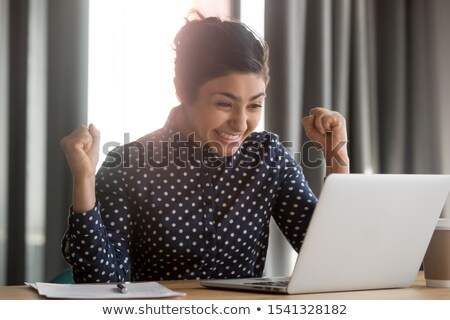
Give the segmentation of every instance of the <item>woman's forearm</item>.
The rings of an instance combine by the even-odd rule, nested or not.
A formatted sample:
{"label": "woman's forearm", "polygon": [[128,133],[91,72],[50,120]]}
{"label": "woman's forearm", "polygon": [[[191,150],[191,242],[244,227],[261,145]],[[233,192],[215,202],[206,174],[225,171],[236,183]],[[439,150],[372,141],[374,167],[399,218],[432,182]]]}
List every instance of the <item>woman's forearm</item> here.
{"label": "woman's forearm", "polygon": [[96,203],[95,186],[95,176],[85,178],[75,178],[74,176],[73,183],[73,192],[72,197],[73,211],[76,213],[81,213],[86,212],[94,208]]}

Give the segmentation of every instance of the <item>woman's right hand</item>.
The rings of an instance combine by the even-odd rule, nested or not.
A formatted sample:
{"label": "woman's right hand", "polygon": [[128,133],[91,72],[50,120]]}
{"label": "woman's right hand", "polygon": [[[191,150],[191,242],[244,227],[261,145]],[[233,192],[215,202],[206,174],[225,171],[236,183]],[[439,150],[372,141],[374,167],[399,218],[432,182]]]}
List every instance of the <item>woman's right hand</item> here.
{"label": "woman's right hand", "polygon": [[92,123],[89,127],[81,126],[75,130],[69,135],[65,137],[61,140],[61,146],[65,153],[69,167],[70,167],[74,179],[80,179],[89,178],[95,175],[96,167],[99,159],[99,155],[100,133]]}
{"label": "woman's right hand", "polygon": [[95,205],[95,176],[96,168],[99,158],[100,133],[92,123],[88,127],[82,126],[78,128],[69,135],[65,137],[61,140],[61,146],[65,152],[68,164],[72,173],[73,181],[73,212],[80,213],[91,210]]}

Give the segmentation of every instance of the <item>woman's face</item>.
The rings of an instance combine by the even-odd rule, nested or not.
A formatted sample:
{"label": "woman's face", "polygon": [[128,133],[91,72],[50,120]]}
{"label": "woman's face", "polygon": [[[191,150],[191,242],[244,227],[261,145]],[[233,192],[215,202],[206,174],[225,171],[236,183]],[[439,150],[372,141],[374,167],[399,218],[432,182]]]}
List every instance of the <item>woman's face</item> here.
{"label": "woman's face", "polygon": [[191,129],[195,131],[195,139],[208,144],[217,153],[222,156],[231,156],[237,151],[241,143],[254,131],[260,120],[265,96],[266,83],[260,75],[253,73],[232,73],[228,75],[212,79],[200,87],[196,101],[186,107],[188,120]]}

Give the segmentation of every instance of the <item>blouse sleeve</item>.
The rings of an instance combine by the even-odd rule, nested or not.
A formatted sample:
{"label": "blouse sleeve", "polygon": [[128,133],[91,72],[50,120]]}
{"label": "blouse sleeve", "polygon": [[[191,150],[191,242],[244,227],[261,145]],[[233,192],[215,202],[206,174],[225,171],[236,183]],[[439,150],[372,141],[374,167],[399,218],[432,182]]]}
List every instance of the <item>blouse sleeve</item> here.
{"label": "blouse sleeve", "polygon": [[74,213],[71,208],[69,215],[68,228],[62,242],[62,252],[67,262],[73,266],[73,275],[76,283],[87,282],[118,282],[126,280],[130,267],[129,248],[130,232],[130,212],[131,208],[130,201],[125,192],[125,180],[120,176],[121,170],[108,168],[102,166],[96,177],[96,194],[97,200],[95,208],[87,212],[81,213]]}
{"label": "blouse sleeve", "polygon": [[280,182],[278,186],[275,203],[273,211],[273,216],[280,230],[295,250],[299,252],[315,207],[317,203],[317,199],[311,190],[304,176],[302,168],[294,159],[288,151],[282,144],[278,142],[278,156],[280,160],[281,173],[279,177]]}

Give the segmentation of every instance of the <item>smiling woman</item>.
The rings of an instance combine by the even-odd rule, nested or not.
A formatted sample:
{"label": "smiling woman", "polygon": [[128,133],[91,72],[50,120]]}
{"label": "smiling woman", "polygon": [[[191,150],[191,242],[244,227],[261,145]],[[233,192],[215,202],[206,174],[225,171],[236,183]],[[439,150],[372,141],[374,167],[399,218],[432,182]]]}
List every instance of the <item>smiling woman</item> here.
{"label": "smiling woman", "polygon": [[231,156],[236,152],[240,145],[256,128],[261,118],[262,106],[264,101],[266,86],[269,80],[268,50],[267,43],[244,24],[238,23],[226,22],[214,17],[205,18],[196,12],[201,20],[193,20],[186,24],[177,34],[174,41],[176,54],[174,83],[176,88],[177,95],[181,103],[182,112],[177,113],[174,117],[175,124],[186,134],[195,132],[196,138],[214,148],[215,152],[223,156]]}
{"label": "smiling woman", "polygon": [[176,125],[186,134],[196,132],[195,138],[202,143],[206,143],[213,148],[215,152],[223,156],[230,156],[234,154],[242,143],[257,127],[261,117],[265,94],[266,82],[262,76],[254,73],[233,73],[209,81],[199,89],[195,102],[182,106],[183,112],[176,115],[174,120]]}
{"label": "smiling woman", "polygon": [[[259,120],[269,77],[267,44],[242,22],[212,17],[204,18],[200,13],[189,17],[175,38],[175,86],[180,105],[172,109],[165,125],[160,129],[110,152],[108,158],[95,176],[100,145],[99,132],[94,126],[80,127],[61,141],[73,178],[73,203],[69,219],[69,227],[63,241],[62,249],[65,259],[73,266],[75,282],[105,282],[110,281],[215,278],[253,277],[263,275],[269,239],[269,222],[274,219],[295,250],[299,251],[317,200],[304,178],[301,167],[293,158],[275,135],[269,132],[255,132]],[[337,136],[346,136],[343,119],[322,108],[316,108],[307,121],[307,134],[323,145],[323,130],[332,131]],[[325,146],[324,153],[333,151]]]}

